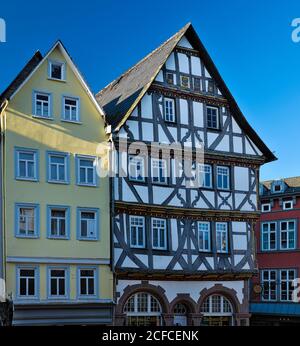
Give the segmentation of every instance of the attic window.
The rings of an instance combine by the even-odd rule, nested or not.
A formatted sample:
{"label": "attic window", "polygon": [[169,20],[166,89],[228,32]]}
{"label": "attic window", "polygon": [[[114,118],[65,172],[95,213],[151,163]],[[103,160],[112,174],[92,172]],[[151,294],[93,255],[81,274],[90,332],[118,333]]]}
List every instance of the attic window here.
{"label": "attic window", "polygon": [[65,64],[62,62],[53,61],[49,61],[48,71],[49,73],[49,78],[56,80],[65,80]]}
{"label": "attic window", "polygon": [[281,190],[281,185],[279,184],[275,185],[274,186],[274,191],[276,192],[280,192]]}

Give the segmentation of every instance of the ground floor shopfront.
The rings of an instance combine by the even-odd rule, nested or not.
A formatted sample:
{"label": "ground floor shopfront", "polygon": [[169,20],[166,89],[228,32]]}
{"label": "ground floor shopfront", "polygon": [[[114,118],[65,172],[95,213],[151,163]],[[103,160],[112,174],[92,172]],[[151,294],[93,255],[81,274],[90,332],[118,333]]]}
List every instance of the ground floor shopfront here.
{"label": "ground floor shopfront", "polygon": [[129,325],[158,326],[163,325],[170,326],[174,325],[183,326],[216,326],[249,325],[248,280],[232,281],[185,281],[125,280],[118,280],[116,292],[117,294],[117,305],[115,311],[114,323],[116,326]]}

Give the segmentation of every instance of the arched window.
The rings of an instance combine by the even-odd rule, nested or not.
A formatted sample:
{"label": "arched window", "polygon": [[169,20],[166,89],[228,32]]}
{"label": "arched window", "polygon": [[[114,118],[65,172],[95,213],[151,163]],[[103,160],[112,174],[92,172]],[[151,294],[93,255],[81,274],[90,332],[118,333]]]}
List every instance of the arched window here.
{"label": "arched window", "polygon": [[208,325],[232,325],[232,319],[233,311],[232,306],[228,299],[221,295],[212,295],[207,297],[203,304],[201,308],[201,312],[202,312],[204,316],[202,322],[203,324]]}
{"label": "arched window", "polygon": [[127,316],[127,325],[135,325],[133,326],[141,325],[148,326],[155,325],[153,326],[161,325],[161,313],[162,311],[161,306],[157,299],[153,296],[145,292],[141,292],[133,295],[128,299],[124,307],[124,312]]}

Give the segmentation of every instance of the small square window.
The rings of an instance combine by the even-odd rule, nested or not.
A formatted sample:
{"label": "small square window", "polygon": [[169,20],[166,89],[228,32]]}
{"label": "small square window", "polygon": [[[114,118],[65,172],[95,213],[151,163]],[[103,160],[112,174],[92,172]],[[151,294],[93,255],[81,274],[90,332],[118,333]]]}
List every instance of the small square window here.
{"label": "small square window", "polygon": [[189,89],[190,87],[190,78],[187,76],[181,75],[180,78],[180,83],[182,88]]}
{"label": "small square window", "polygon": [[65,80],[65,63],[63,62],[53,61],[49,61],[49,67],[48,65],[49,73],[49,78],[57,80]]}
{"label": "small square window", "polygon": [[274,191],[279,192],[281,191],[281,186],[279,183],[278,185],[274,185]]}
{"label": "small square window", "polygon": [[172,73],[167,72],[166,75],[166,82],[171,85],[174,85],[174,74]]}
{"label": "small square window", "polygon": [[289,210],[293,209],[293,201],[291,200],[287,200],[289,201],[283,201],[283,210]]}
{"label": "small square window", "polygon": [[269,203],[265,203],[261,205],[261,211],[264,212],[270,212],[271,210],[271,204]]}

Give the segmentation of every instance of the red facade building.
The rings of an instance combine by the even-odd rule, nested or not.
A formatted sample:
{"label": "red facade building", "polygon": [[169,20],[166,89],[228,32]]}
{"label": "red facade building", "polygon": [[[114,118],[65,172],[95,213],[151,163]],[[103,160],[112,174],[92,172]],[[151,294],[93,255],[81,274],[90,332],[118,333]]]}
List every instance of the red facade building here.
{"label": "red facade building", "polygon": [[260,184],[260,196],[261,216],[256,226],[257,265],[259,270],[257,275],[253,278],[251,290],[251,302],[252,325],[278,325],[300,323],[300,303],[297,303],[294,298],[294,284],[300,273],[300,234],[299,230],[300,212],[300,177],[294,177],[279,180],[267,181]]}

